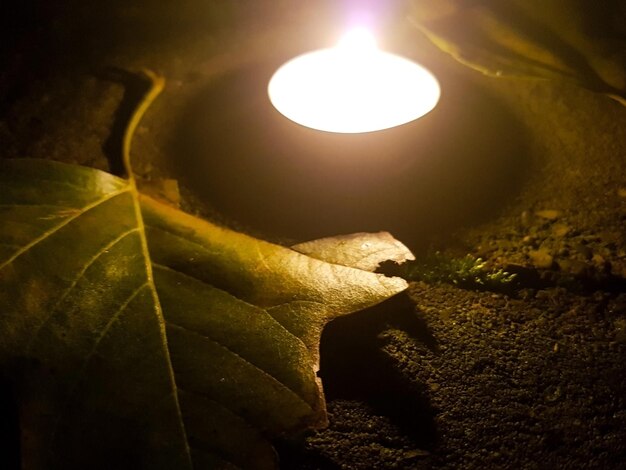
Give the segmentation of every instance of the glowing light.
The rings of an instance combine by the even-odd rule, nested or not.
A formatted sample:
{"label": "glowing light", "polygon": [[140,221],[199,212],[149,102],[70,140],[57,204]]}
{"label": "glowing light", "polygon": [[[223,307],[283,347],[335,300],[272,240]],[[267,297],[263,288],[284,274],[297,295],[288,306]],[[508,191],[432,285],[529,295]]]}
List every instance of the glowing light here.
{"label": "glowing light", "polygon": [[414,120],[426,114],[436,106],[440,95],[439,84],[432,74],[421,66],[405,58],[380,50],[372,34],[364,28],[357,28],[348,32],[334,48],[317,50],[297,57],[282,65],[269,81],[268,92],[271,102],[280,113],[299,124],[319,130],[342,133],[361,133],[391,128]]}

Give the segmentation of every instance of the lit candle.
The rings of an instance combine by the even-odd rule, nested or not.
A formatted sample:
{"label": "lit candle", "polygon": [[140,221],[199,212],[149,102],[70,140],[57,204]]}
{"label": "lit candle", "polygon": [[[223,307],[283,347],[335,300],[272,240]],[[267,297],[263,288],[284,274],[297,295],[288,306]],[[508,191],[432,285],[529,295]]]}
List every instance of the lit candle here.
{"label": "lit candle", "polygon": [[354,28],[342,37],[335,47],[306,53],[291,60],[281,66],[271,78],[268,88],[269,97],[274,107],[282,114],[296,123],[318,130],[341,133],[361,133],[391,128],[414,120],[426,114],[436,106],[440,95],[439,83],[429,71],[408,59],[380,50],[372,33],[364,28]]}

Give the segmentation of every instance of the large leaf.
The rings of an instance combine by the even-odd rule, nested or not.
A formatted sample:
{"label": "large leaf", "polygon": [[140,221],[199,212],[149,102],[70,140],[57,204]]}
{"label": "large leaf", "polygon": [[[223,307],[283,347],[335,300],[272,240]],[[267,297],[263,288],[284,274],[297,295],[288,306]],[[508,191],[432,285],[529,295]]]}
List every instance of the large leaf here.
{"label": "large leaf", "polygon": [[623,26],[626,19],[626,12],[619,1],[591,2],[584,0],[413,0],[412,20],[440,48],[465,64],[487,74],[498,76],[518,76],[568,80],[594,91],[607,94],[626,105],[626,30]]}
{"label": "large leaf", "polygon": [[47,161],[25,160],[2,161],[0,179],[0,365],[12,374],[20,404],[23,468],[151,468],[176,469],[193,468],[272,468],[276,461],[268,438],[324,424],[326,417],[323,397],[317,377],[319,336],[324,325],[333,318],[373,305],[406,288],[405,281],[318,260],[214,225],[140,195],[132,182],[97,170]]}

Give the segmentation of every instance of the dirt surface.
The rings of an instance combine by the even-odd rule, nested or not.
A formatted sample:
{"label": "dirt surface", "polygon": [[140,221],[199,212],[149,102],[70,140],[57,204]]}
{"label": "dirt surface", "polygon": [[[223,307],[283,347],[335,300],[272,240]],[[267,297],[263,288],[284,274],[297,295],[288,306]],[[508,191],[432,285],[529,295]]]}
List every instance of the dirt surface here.
{"label": "dirt surface", "polygon": [[[624,295],[613,296],[598,292],[588,296],[574,295],[561,288],[521,291],[517,297],[416,283],[410,288],[410,297],[418,306],[413,319],[407,305],[394,307],[397,316],[386,324],[365,314],[329,328],[324,344],[328,364],[327,392],[330,399],[331,427],[306,439],[306,453],[287,463],[285,468],[623,468],[625,453],[623,428],[626,423],[624,396]],[[354,330],[369,323],[370,329],[365,338],[354,338]],[[340,362],[330,359],[335,355],[345,356]],[[365,358],[369,365],[354,365]]]}
{"label": "dirt surface", "polygon": [[263,94],[265,79],[276,64],[298,52],[329,43],[338,22],[331,8],[303,10],[285,1],[245,8],[238,2],[183,1],[175,7],[144,0],[130,6],[122,2],[69,2],[54,6],[38,1],[5,3],[0,90],[0,145],[2,157],[40,157],[116,171],[121,126],[141,86],[126,72],[148,66],[167,77],[167,88],[139,128],[133,149],[135,169],[146,185],[167,188],[179,184],[183,208],[273,241],[288,243],[346,232],[389,230],[422,257],[437,251],[452,259],[470,255],[484,259],[488,270],[503,269],[518,276],[511,284],[488,286],[415,281],[408,293],[378,307],[331,323],[323,335],[321,372],[328,400],[330,427],[278,443],[283,469],[559,468],[626,469],[626,108],[606,98],[563,83],[485,78],[437,51],[403,20],[403,2],[394,2],[386,27],[390,46],[422,61],[438,74],[444,91],[441,106],[424,119],[390,133],[367,136],[368,141],[312,134],[273,115]]}

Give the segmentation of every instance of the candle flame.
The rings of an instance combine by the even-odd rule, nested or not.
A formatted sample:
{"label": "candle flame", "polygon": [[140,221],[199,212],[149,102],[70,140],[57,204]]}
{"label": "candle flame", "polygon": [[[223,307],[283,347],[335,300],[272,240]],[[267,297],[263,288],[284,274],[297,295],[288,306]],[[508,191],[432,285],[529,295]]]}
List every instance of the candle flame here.
{"label": "candle flame", "polygon": [[294,58],[283,65],[275,72],[268,86],[270,101],[279,112],[296,123],[319,130],[342,133],[359,133],[391,128],[414,120],[433,110],[441,94],[438,82],[429,71],[408,59],[380,50],[372,33],[364,28],[355,28],[342,37],[336,47],[314,51]]}

